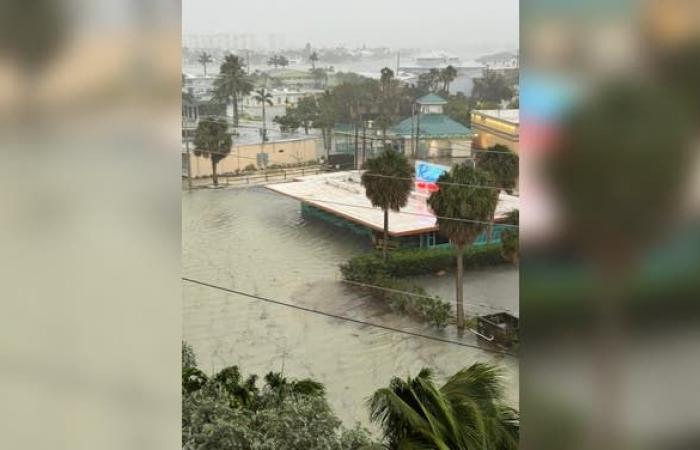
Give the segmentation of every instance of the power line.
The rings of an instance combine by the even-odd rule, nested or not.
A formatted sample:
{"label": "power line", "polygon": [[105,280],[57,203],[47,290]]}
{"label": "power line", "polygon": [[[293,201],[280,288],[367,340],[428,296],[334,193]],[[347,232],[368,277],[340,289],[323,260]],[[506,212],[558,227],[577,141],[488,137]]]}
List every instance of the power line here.
{"label": "power line", "polygon": [[481,347],[477,345],[419,333],[388,326],[365,321],[322,311],[303,306],[272,299],[265,297],[212,284],[186,277],[180,277],[184,281],[225,292],[235,294],[264,302],[299,310],[343,321],[355,323],[360,325],[369,326],[397,333],[426,339],[458,346],[476,349],[491,353],[514,357],[516,356],[510,352],[489,349]]}

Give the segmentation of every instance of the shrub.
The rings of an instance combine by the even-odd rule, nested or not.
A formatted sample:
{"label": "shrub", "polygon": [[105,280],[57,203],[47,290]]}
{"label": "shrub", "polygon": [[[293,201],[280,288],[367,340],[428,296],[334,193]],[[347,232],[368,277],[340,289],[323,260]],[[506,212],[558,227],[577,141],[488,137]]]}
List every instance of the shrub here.
{"label": "shrub", "polygon": [[388,274],[380,257],[373,256],[369,258],[360,260],[356,258],[345,264],[341,265],[341,273],[346,280],[374,286],[364,288],[376,299],[385,303],[394,311],[418,317],[438,328],[444,328],[452,316],[452,309],[450,304],[444,301],[440,297],[428,295],[423,288],[393,277]]}
{"label": "shrub", "polygon": [[251,163],[246,166],[245,165],[244,171],[256,171],[257,169],[255,165]]}
{"label": "shrub", "polygon": [[[401,250],[390,253],[386,267],[379,257],[373,254],[361,255],[351,259],[347,264],[348,270],[354,273],[375,272],[382,270],[388,275],[394,277],[401,277],[433,274],[440,271],[452,271],[455,266],[454,248],[439,248],[441,249],[427,250],[418,249],[412,250]],[[505,262],[499,244],[489,244],[466,249],[464,253],[464,268],[469,269],[497,265]]]}

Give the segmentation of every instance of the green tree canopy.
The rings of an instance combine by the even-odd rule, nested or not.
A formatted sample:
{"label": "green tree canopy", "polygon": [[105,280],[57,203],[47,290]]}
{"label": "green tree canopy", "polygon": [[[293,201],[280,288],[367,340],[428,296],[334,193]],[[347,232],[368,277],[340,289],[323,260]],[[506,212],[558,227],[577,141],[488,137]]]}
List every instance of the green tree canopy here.
{"label": "green tree canopy", "polygon": [[491,173],[497,186],[502,189],[509,191],[516,187],[519,173],[519,159],[518,154],[514,153],[508,146],[498,144],[484,151],[477,151],[476,160],[478,167]]}
{"label": "green tree canopy", "polygon": [[253,84],[251,80],[247,75],[245,69],[245,65],[242,59],[235,55],[228,54],[225,58],[220,67],[220,73],[214,84],[214,92],[216,97],[227,102],[230,100],[233,105],[233,120],[234,126],[238,126],[239,120],[239,100],[253,90]]}
{"label": "green tree canopy", "polygon": [[519,412],[505,405],[501,371],[489,364],[477,363],[451,376],[442,387],[436,386],[432,371],[428,369],[422,369],[415,378],[393,378],[388,387],[377,390],[369,401],[370,419],[381,427],[385,445],[391,449],[488,450],[504,450],[517,449],[519,436]]}
{"label": "green tree canopy", "polygon": [[461,164],[453,167],[450,172],[445,172],[438,180],[439,190],[432,193],[428,200],[428,204],[436,215],[439,232],[450,240],[454,247],[457,265],[456,274],[456,291],[457,325],[460,330],[464,327],[463,290],[463,259],[464,247],[471,244],[487,227],[491,223],[498,200],[498,191],[495,186],[493,177],[490,172],[472,168],[470,164]]}
{"label": "green tree canopy", "polygon": [[218,180],[216,170],[217,163],[231,152],[232,139],[228,131],[228,125],[224,119],[213,117],[205,117],[201,118],[195,131],[194,145],[195,145],[194,153],[198,156],[202,156],[211,160],[212,164],[212,176],[214,185],[218,186]]}
{"label": "green tree canopy", "polygon": [[387,255],[388,235],[388,210],[398,211],[407,204],[413,184],[413,169],[405,156],[392,149],[386,149],[382,154],[367,161],[364,167],[365,171],[361,177],[361,183],[365,188],[367,197],[373,206],[381,208],[384,212],[384,230],[383,253],[385,260]]}

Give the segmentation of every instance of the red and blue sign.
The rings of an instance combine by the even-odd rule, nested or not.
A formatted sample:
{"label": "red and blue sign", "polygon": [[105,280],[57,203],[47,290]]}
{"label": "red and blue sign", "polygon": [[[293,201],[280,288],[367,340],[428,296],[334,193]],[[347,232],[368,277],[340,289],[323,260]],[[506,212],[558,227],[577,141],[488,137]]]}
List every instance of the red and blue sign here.
{"label": "red and blue sign", "polygon": [[420,191],[434,192],[439,190],[439,187],[436,182],[443,173],[449,171],[449,167],[431,163],[424,161],[416,161],[415,166],[416,189]]}

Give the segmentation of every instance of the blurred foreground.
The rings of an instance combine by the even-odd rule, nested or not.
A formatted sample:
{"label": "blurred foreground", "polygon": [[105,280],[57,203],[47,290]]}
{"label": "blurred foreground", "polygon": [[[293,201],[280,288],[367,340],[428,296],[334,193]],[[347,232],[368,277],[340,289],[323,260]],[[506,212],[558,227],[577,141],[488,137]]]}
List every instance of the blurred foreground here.
{"label": "blurred foreground", "polygon": [[0,321],[0,444],[1,448],[102,449],[172,449],[180,447],[179,358],[180,323],[179,242],[180,157],[179,78],[179,7],[176,2],[54,1],[23,2],[12,0],[0,5],[0,146],[2,150],[0,202],[3,206],[0,222],[2,309]]}
{"label": "blurred foreground", "polygon": [[696,407],[700,400],[696,377],[700,364],[700,334],[697,327],[700,295],[700,69],[700,2],[667,1],[579,3],[540,1],[522,7],[524,68],[522,80],[523,138],[521,177],[522,212],[521,305],[523,328],[521,408],[523,415],[522,448],[533,449],[673,449],[700,447],[700,413]]}

